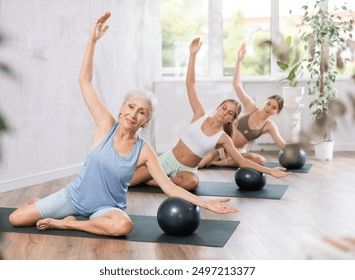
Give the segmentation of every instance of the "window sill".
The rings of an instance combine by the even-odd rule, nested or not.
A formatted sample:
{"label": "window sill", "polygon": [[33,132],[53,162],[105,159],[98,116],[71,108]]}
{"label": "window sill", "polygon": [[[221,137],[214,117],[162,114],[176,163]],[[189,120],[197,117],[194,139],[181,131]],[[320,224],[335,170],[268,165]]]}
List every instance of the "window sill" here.
{"label": "window sill", "polygon": [[[272,82],[278,83],[280,77],[264,76],[243,76],[245,77],[241,77],[242,82],[253,82],[257,83]],[[227,76],[219,78],[203,77],[196,77],[196,82],[200,83],[201,82],[232,82],[233,77],[231,76]],[[155,83],[164,82],[162,83],[169,82],[176,82],[178,83],[185,82],[185,77],[161,77],[160,79],[156,80],[155,79]],[[352,74],[342,74],[337,76],[337,81],[348,81],[352,79]],[[310,79],[304,77],[299,79],[299,82],[303,83],[307,83]]]}

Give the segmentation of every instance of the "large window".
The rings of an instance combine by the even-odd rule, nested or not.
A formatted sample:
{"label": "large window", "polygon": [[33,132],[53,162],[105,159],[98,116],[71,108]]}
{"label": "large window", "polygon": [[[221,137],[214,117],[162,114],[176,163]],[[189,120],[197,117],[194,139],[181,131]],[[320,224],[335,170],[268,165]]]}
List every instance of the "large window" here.
{"label": "large window", "polygon": [[[200,36],[203,42],[196,64],[196,75],[202,77],[208,77],[216,79],[232,75],[236,61],[237,51],[244,41],[247,46],[247,55],[244,61],[242,71],[242,76],[275,76],[279,75],[275,60],[268,45],[261,43],[267,40],[277,41],[279,35],[297,37],[303,13],[301,7],[306,4],[312,4],[315,0],[282,1],[278,0],[251,0],[247,1],[233,0],[161,0],[162,6],[162,18],[163,40],[162,49],[163,59],[162,72],[163,76],[184,77],[186,73],[187,62],[189,55],[188,48],[192,39]],[[355,73],[354,51],[345,54],[353,61],[342,71],[346,73]],[[330,12],[339,12],[333,8],[344,4],[344,0],[328,0],[326,4]],[[346,4],[354,13],[355,5],[354,0]]]}
{"label": "large window", "polygon": [[243,1],[227,0],[223,0],[223,52],[224,76],[233,75],[233,71],[236,61],[237,53],[242,43],[245,42],[247,46],[247,55],[243,64],[242,71],[242,75],[247,75],[251,76],[258,75],[270,75],[270,50],[268,46],[261,43],[270,39],[271,5],[271,0],[265,0]]}
{"label": "large window", "polygon": [[192,39],[200,36],[203,42],[199,55],[196,67],[196,75],[201,76],[208,76],[208,57],[207,53],[208,49],[208,0],[162,0],[162,65],[162,72],[163,76],[183,76],[186,74],[186,70],[189,54],[189,46]]}
{"label": "large window", "polygon": [[[352,52],[350,48],[347,49],[347,52],[343,52],[342,54],[344,58],[348,58],[353,62],[351,63],[347,63],[345,68],[340,72],[346,73],[350,73],[355,74],[355,32],[353,32],[353,40],[352,42],[348,42],[348,44],[352,44]],[[343,17],[345,15],[341,12],[339,12],[339,7],[343,5],[344,5],[344,0],[328,0],[328,8],[330,12],[335,14],[339,14]],[[351,0],[347,0],[347,6],[352,12],[352,14],[355,18],[355,1]]]}
{"label": "large window", "polygon": [[301,23],[303,12],[304,11],[300,8],[306,4],[310,2],[306,0],[299,0],[294,2],[290,1],[279,1],[279,32],[284,35],[297,35]]}

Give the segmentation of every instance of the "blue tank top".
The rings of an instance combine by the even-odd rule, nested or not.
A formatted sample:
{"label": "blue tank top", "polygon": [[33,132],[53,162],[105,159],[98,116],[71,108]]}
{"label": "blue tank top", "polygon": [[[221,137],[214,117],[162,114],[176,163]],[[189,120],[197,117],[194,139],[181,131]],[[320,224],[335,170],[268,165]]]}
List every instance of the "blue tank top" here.
{"label": "blue tank top", "polygon": [[103,208],[110,207],[116,207],[123,210],[126,208],[126,191],[133,176],[139,155],[144,143],[142,139],[138,137],[134,147],[130,154],[126,156],[120,156],[116,151],[113,145],[113,141],[119,124],[117,121],[113,126],[102,142],[89,153],[82,168],[76,178],[67,185],[65,189],[66,195],[72,206],[80,215],[87,216]]}

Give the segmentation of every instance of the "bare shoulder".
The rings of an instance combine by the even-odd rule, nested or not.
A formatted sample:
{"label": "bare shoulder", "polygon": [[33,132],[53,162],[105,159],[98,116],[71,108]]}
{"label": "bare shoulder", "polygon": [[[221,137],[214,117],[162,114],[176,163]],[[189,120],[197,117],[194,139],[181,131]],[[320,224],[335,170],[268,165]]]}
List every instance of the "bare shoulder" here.
{"label": "bare shoulder", "polygon": [[220,137],[218,141],[217,146],[219,148],[229,144],[233,144],[233,142],[230,136],[228,136],[223,130],[223,132]]}
{"label": "bare shoulder", "polygon": [[95,129],[95,133],[92,145],[92,147],[94,147],[100,143],[106,136],[112,128],[115,123],[115,121],[112,117],[112,121],[108,121],[104,123],[97,124]]}
{"label": "bare shoulder", "polygon": [[144,142],[144,144],[142,148],[142,152],[144,152],[148,154],[152,153],[155,154],[156,154],[154,150],[150,144],[146,142]]}
{"label": "bare shoulder", "polygon": [[153,149],[148,143],[144,143],[139,156],[137,165],[140,166],[141,166],[147,163],[148,160],[149,162],[149,159],[156,158],[157,158],[157,156]]}
{"label": "bare shoulder", "polygon": [[193,117],[191,121],[191,123],[192,123],[199,119],[205,115],[206,115],[205,111],[202,109],[200,110],[199,110],[195,112],[194,113]]}
{"label": "bare shoulder", "polygon": [[267,133],[271,133],[275,131],[278,131],[278,128],[276,124],[273,120],[268,119],[265,124],[264,127],[264,132]]}
{"label": "bare shoulder", "polygon": [[251,103],[251,102],[249,103],[244,105],[243,116],[248,115],[256,111],[260,111],[260,109],[254,104],[256,103]]}

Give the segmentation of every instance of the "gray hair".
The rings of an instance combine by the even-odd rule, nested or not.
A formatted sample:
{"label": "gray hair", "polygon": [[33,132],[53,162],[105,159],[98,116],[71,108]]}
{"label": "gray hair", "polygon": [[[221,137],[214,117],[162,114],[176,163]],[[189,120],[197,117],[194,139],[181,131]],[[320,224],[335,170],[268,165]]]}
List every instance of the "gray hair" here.
{"label": "gray hair", "polygon": [[157,97],[156,96],[153,92],[146,90],[133,90],[128,92],[127,92],[125,96],[124,97],[123,104],[124,104],[130,100],[133,99],[139,99],[144,100],[149,104],[148,113],[148,118],[149,120],[153,119],[155,114],[158,103]]}

